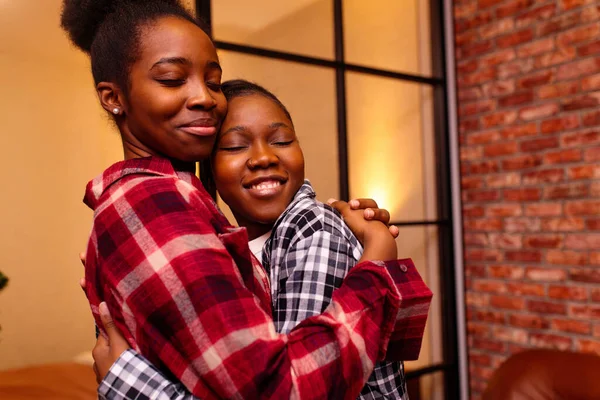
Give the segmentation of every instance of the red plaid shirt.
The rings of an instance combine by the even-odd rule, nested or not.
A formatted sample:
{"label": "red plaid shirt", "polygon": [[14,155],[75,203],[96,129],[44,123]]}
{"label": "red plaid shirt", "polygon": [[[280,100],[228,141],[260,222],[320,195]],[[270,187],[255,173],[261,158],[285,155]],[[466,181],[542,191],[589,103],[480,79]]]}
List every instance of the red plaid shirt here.
{"label": "red plaid shirt", "polygon": [[385,267],[371,262],[361,263],[351,270],[343,284],[334,294],[331,305],[323,314],[305,320],[287,335],[277,334],[271,316],[271,300],[268,279],[263,269],[248,250],[246,229],[231,227],[192,172],[176,170],[169,161],[155,157],[123,161],[114,165],[88,184],[85,201],[94,211],[94,222],[87,253],[86,272],[87,294],[97,324],[101,326],[97,305],[103,300],[107,302],[116,324],[133,347],[158,367],[180,381],[196,396],[204,399],[225,398],[356,398],[372,370],[374,362],[387,356],[402,357],[420,343],[431,294],[412,265],[389,262]]}

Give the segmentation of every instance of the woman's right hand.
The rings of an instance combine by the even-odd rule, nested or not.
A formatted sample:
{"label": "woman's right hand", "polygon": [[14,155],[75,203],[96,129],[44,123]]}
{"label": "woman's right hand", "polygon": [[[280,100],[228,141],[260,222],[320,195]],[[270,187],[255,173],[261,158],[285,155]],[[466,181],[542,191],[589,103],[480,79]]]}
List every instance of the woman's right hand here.
{"label": "woman's right hand", "polygon": [[96,379],[98,384],[102,381],[108,372],[112,365],[116,362],[123,352],[130,348],[129,344],[115,325],[108,309],[106,303],[102,302],[99,307],[99,311],[103,326],[109,338],[105,338],[103,335],[98,335],[97,342],[92,351],[92,355],[94,359],[94,371],[96,375]]}
{"label": "woman's right hand", "polygon": [[354,209],[346,202],[338,200],[330,203],[329,204],[339,212],[348,226],[361,242],[364,247],[364,251],[360,261],[375,260],[393,260],[397,259],[397,250],[396,243],[387,225],[378,220],[366,220],[362,209]]}

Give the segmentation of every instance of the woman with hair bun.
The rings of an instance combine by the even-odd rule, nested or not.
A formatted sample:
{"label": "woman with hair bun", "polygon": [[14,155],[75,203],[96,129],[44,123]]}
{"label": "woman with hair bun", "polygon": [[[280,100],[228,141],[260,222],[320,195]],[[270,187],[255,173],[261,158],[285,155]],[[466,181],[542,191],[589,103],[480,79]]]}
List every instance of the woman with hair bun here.
{"label": "woman with hair bun", "polygon": [[[75,45],[91,56],[92,72],[100,103],[113,118],[123,140],[124,160],[111,166],[87,185],[84,202],[95,212],[86,258],[85,288],[97,325],[102,328],[101,314],[109,310],[115,325],[124,335],[129,345],[169,376],[181,381],[192,394],[203,399],[230,398],[356,398],[377,360],[394,359],[395,343],[401,349],[404,325],[397,325],[400,308],[409,303],[399,295],[399,286],[419,290],[422,283],[396,261],[367,261],[396,259],[396,244],[383,223],[365,220],[352,211],[344,214],[350,227],[363,239],[365,250],[361,262],[352,269],[323,314],[305,320],[287,335],[276,334],[271,315],[271,296],[266,273],[249,251],[246,230],[230,226],[194,174],[196,162],[209,157],[228,105],[221,90],[221,69],[214,44],[201,26],[176,0],[64,0],[61,23]],[[108,388],[99,395],[108,399],[117,388]]]}

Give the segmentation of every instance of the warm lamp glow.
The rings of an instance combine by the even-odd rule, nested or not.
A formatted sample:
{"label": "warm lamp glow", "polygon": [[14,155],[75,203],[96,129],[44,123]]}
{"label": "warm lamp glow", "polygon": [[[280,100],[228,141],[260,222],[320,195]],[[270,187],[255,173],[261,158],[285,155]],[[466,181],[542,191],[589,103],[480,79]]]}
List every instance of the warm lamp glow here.
{"label": "warm lamp glow", "polygon": [[367,184],[363,186],[364,190],[364,197],[371,198],[375,200],[380,208],[385,208],[390,212],[392,220],[398,219],[398,212],[404,208],[407,202],[408,192],[402,190],[402,186],[391,184],[387,176],[383,173],[375,174],[374,179],[369,179]]}

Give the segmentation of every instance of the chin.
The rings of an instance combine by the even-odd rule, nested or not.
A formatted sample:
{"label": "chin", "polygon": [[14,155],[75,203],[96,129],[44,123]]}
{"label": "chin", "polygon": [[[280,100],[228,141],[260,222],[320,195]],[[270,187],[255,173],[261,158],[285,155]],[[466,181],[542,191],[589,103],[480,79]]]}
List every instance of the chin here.
{"label": "chin", "polygon": [[185,162],[199,162],[209,158],[211,153],[212,149],[200,149],[196,151],[189,151],[189,148],[188,151],[179,153],[172,157]]}
{"label": "chin", "polygon": [[267,225],[272,225],[274,224],[281,213],[270,213],[268,214],[255,215],[250,218],[250,219],[260,224]]}

